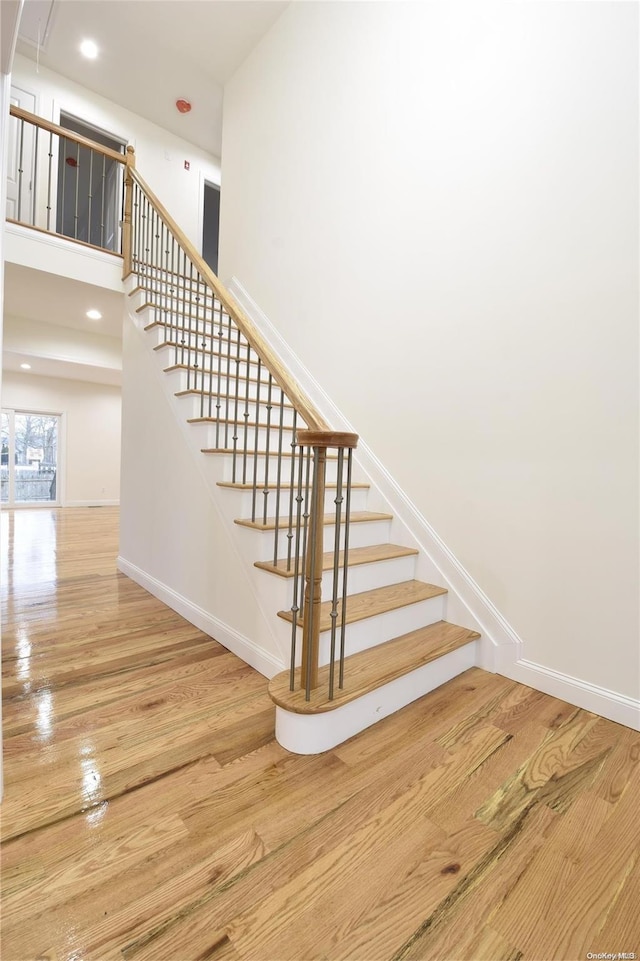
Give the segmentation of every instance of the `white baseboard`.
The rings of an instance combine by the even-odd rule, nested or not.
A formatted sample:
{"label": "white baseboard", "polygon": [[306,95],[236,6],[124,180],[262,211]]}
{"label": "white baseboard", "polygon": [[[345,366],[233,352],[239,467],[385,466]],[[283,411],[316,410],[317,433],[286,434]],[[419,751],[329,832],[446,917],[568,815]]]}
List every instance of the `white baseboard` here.
{"label": "white baseboard", "polygon": [[608,719],[636,730],[640,730],[640,700],[635,699],[548,668],[523,658],[518,658],[511,661],[506,657],[496,664],[497,672],[511,679]]}
{"label": "white baseboard", "polygon": [[248,638],[220,620],[211,613],[206,611],[123,557],[118,555],[117,564],[118,569],[183,617],[200,630],[207,634],[247,663],[265,677],[269,678],[286,669],[287,665],[259,647]]}
{"label": "white baseboard", "polygon": [[[397,520],[403,525],[411,539],[439,574],[441,580],[466,615],[465,626],[477,629],[482,635],[478,651],[478,665],[489,671],[496,671],[498,662],[504,657],[503,646],[509,649],[508,657],[510,661],[522,651],[522,640],[439,536],[364,441],[360,439],[355,453],[356,461],[383,497]],[[229,283],[229,290],[261,332],[327,421],[336,429],[357,433],[353,425],[349,423],[242,285],[234,276]],[[453,618],[459,620],[460,615],[456,609]]]}
{"label": "white baseboard", "polygon": [[62,506],[69,507],[96,507],[117,506],[121,505],[119,500],[97,500],[76,500],[68,501]]}

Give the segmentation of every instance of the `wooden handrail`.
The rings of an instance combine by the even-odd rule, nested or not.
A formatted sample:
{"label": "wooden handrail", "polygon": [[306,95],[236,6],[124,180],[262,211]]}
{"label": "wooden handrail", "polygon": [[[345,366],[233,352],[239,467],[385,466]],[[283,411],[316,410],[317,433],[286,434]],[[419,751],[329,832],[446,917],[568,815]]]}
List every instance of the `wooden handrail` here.
{"label": "wooden handrail", "polygon": [[[163,220],[202,277],[224,307],[246,339],[310,429],[318,431],[331,431],[329,426],[311,402],[302,391],[254,324],[206,263],[191,242],[135,169],[128,167],[131,175]],[[125,276],[130,270],[130,265],[124,264]]]}
{"label": "wooden handrail", "polygon": [[123,164],[127,163],[127,156],[76,133],[16,106],[10,105],[10,114],[17,119],[23,120],[59,136],[95,151]]}

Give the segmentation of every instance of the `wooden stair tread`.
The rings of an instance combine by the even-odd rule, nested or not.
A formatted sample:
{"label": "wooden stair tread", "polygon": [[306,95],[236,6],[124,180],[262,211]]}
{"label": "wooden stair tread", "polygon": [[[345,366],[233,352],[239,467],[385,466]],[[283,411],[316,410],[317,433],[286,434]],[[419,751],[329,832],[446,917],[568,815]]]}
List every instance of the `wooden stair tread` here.
{"label": "wooden stair tread", "polygon": [[[208,347],[204,348],[201,346],[183,344],[177,341],[166,340],[158,344],[154,345],[153,350],[158,351],[166,348],[170,348],[200,353],[204,352],[207,356],[220,357],[226,361],[228,356],[227,353],[213,350]],[[240,357],[239,363],[243,364],[248,363],[253,366],[258,366],[258,354],[252,349],[252,353],[251,358],[247,361],[246,357]],[[217,375],[218,371],[214,368],[211,372],[208,369],[204,372]],[[236,358],[233,356],[230,357],[231,362],[235,364]],[[197,334],[202,333],[194,329],[191,334]],[[262,364],[264,370],[268,369]],[[267,379],[263,383],[268,384]],[[188,329],[185,333],[189,333]]]}
{"label": "wooden stair tread", "polygon": [[[347,603],[346,623],[352,623],[385,613],[447,593],[447,589],[415,580],[411,580],[379,588],[348,596]],[[331,616],[332,603],[330,599],[320,604],[320,632],[331,630]],[[279,611],[277,615],[290,623],[293,619],[292,611]],[[303,613],[301,610],[297,620],[297,627],[303,626]],[[341,601],[338,601],[338,611],[341,612]]]}
{"label": "wooden stair tread", "polygon": [[[381,520],[389,520],[393,519],[393,515],[385,513],[381,513],[368,511],[351,511],[350,523],[374,522]],[[276,530],[276,521],[275,517],[268,517],[265,525],[260,521],[254,521],[250,519],[237,519],[233,522],[238,525],[263,532]],[[324,525],[333,525],[335,521],[335,513],[326,513],[323,521]],[[281,531],[285,531],[288,527],[287,518],[283,517],[279,522],[278,526]],[[344,517],[341,522],[344,523]]]}
{"label": "wooden stair tread", "polygon": [[[202,367],[195,368],[193,365],[182,363],[176,363],[163,368],[163,372],[170,373],[177,370],[181,370],[190,371],[199,376],[203,375],[217,377],[218,373],[217,370],[211,371],[202,369]],[[255,376],[248,377],[249,383],[259,384],[267,388],[268,386],[268,380],[261,379],[259,382]],[[246,383],[247,377],[243,376],[236,378],[235,373],[229,373],[229,379],[234,380],[238,379],[242,383]],[[228,375],[223,370],[220,374],[221,379],[225,379]],[[274,384],[274,388],[279,385]]]}
{"label": "wooden stair tread", "polygon": [[478,632],[444,621],[440,621],[345,658],[344,688],[338,689],[338,664],[334,669],[335,688],[333,701],[328,700],[329,666],[320,667],[318,676],[319,686],[311,692],[310,701],[305,701],[305,692],[300,687],[300,669],[296,669],[296,688],[292,693],[289,689],[289,670],[278,674],[269,682],[269,694],[276,705],[294,713],[305,714],[316,714],[334,710],[480,637]]}
{"label": "wooden stair tread", "polygon": [[[417,549],[391,544],[381,544],[350,549],[348,557],[348,567],[356,566],[409,556],[413,556],[419,553]],[[255,562],[254,566],[265,571],[287,578],[293,577],[295,573],[294,569],[287,570],[287,561],[283,558],[275,566],[270,562]],[[329,551],[323,554],[323,571],[332,570],[334,562],[334,551]],[[344,554],[342,550],[339,555],[339,566],[343,568]]]}
{"label": "wooden stair tread", "polygon": [[[217,391],[212,391],[199,388],[189,388],[174,393],[174,396],[178,397],[187,396],[207,397],[217,398]],[[272,405],[273,409],[279,411],[281,406],[286,410],[294,410],[293,404],[285,403],[281,405],[279,400],[272,400]],[[266,397],[261,397],[259,403],[260,408],[266,407]],[[248,397],[248,403],[254,405],[258,402],[256,397]],[[228,398],[229,403],[235,403],[235,396]],[[221,400],[227,400],[226,395],[220,394]],[[271,388],[281,390],[276,384]],[[241,399],[246,402],[246,396]],[[214,377],[218,373],[214,371]],[[264,386],[267,386],[266,382],[263,382]]]}
{"label": "wooden stair tread", "polygon": [[[239,482],[217,481],[216,486],[228,489],[247,491],[252,491],[254,486],[252,482],[243,483]],[[369,489],[370,485],[365,482],[352,482],[351,489]],[[325,483],[325,489],[336,490],[338,485],[335,483]],[[274,483],[267,484],[268,490],[277,490],[278,485]],[[265,486],[263,482],[258,481],[258,486],[259,492],[263,492]],[[281,486],[288,490],[288,484],[284,482]]]}
{"label": "wooden stair tread", "polygon": [[[243,455],[243,451],[239,449],[235,451],[231,448],[202,448],[201,452],[207,454],[220,454],[231,455],[235,453],[240,459]],[[271,458],[276,458],[279,456],[283,458],[290,458],[294,455],[292,453],[283,451],[280,453],[276,450],[269,450],[268,455]],[[258,456],[267,456],[267,450],[261,450],[257,451],[251,450],[247,450],[247,457],[254,456],[257,452]],[[325,456],[327,460],[337,460],[339,455],[329,453]],[[262,524],[259,528],[262,529]]]}
{"label": "wooden stair tread", "polygon": [[[213,416],[207,416],[187,418],[186,422],[190,424],[207,423],[219,424],[232,426],[236,425],[241,431],[246,426],[248,428],[253,428],[257,427],[261,429],[279,430],[280,426],[279,422],[273,422],[268,425],[264,422],[257,423],[254,421],[247,421],[245,426],[242,414],[238,419],[220,418]],[[282,425],[282,431],[290,433],[294,431],[293,425]]]}

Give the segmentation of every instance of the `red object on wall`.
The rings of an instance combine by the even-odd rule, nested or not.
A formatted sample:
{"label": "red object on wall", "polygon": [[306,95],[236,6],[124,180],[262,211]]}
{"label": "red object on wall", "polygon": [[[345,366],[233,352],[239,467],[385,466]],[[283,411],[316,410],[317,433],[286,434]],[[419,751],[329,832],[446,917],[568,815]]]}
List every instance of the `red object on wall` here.
{"label": "red object on wall", "polygon": [[78,166],[78,162],[77,162],[76,158],[72,157],[73,156],[68,156],[65,161],[67,165],[74,168]]}
{"label": "red object on wall", "polygon": [[176,102],[176,106],[179,112],[186,113],[190,112],[191,108],[191,103],[184,99],[178,99]]}

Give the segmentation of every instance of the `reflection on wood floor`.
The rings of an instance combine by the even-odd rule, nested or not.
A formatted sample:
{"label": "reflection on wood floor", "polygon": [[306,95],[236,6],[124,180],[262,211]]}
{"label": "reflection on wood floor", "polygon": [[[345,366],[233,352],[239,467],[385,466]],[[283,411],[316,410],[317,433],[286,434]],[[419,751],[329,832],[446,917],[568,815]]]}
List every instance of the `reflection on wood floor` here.
{"label": "reflection on wood floor", "polygon": [[2,959],[223,961],[437,959],[583,959],[590,952],[640,952],[639,734],[493,674],[474,669],[329,753],[309,759],[290,755],[273,740],[274,713],[265,679],[116,571],[118,510],[105,508],[5,512],[2,517],[5,798],[2,807]]}

